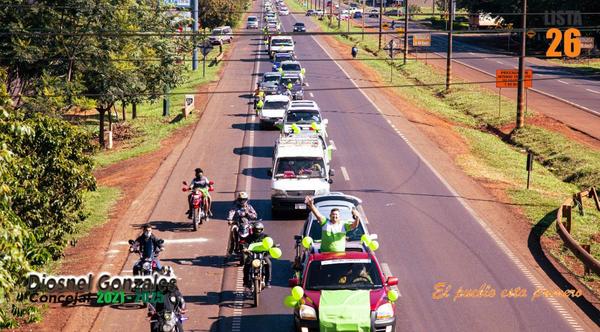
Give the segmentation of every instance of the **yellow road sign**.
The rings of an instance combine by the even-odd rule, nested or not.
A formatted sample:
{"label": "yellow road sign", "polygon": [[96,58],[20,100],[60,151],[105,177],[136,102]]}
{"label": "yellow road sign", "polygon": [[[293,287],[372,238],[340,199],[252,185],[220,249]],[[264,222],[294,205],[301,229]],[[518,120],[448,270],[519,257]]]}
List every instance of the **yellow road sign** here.
{"label": "yellow road sign", "polygon": [[531,30],[527,31],[527,37],[531,39],[532,38],[536,35],[536,32],[534,30]]}

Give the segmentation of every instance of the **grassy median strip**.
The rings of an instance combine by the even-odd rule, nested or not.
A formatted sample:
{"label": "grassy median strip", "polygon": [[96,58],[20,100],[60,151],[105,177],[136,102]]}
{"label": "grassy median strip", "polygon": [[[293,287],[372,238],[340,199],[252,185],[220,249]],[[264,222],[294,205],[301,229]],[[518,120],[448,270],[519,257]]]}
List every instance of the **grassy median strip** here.
{"label": "grassy median strip", "polygon": [[[457,163],[471,176],[499,184],[509,199],[508,203],[521,209],[532,225],[549,225],[554,220],[556,210],[564,200],[574,193],[593,185],[600,186],[600,152],[570,139],[559,133],[535,126],[530,126],[507,135],[501,134],[501,128],[514,123],[516,102],[503,96],[498,107],[498,95],[477,85],[455,78],[449,92],[445,91],[445,78],[439,71],[424,63],[410,58],[406,66],[401,65],[401,55],[397,55],[400,60],[393,61],[392,89],[415,105],[439,116],[454,124],[454,128],[468,143],[472,153],[457,157]],[[374,71],[382,84],[390,82],[390,63],[387,51],[377,52],[377,35],[364,35],[364,42],[361,35],[335,35],[335,39],[350,47],[357,42],[362,50],[357,58]],[[599,214],[588,208],[585,216],[575,216],[574,237],[583,244],[589,243],[592,238],[600,237]],[[526,189],[526,150],[531,150],[536,156],[531,189]],[[323,31],[338,31],[336,19],[330,27],[326,16],[323,21],[313,19]],[[548,227],[544,235],[560,241],[554,227]],[[302,6],[293,1],[288,1],[294,11],[302,10]],[[552,253],[561,260],[570,252],[556,251]],[[592,248],[592,254],[600,260],[600,250]],[[341,22],[342,33],[347,32],[347,22]],[[350,32],[361,32],[361,27],[351,27]],[[530,109],[527,116],[534,116],[535,112]]]}

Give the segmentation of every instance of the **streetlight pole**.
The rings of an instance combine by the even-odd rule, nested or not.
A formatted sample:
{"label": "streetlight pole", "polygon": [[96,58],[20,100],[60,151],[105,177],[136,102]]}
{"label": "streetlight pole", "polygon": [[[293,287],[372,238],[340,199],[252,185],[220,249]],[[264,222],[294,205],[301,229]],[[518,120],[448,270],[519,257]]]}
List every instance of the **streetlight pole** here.
{"label": "streetlight pole", "polygon": [[197,45],[196,36],[198,32],[198,1],[200,0],[192,0],[192,14],[193,22],[192,26],[193,34],[193,40],[194,44],[192,58],[192,70],[197,70],[198,66],[198,49]]}
{"label": "streetlight pole", "polygon": [[526,30],[527,26],[526,22],[527,10],[527,0],[522,0],[523,8],[522,21],[521,44],[521,51],[519,56],[518,69],[518,81],[517,104],[516,129],[524,127],[524,117],[525,101],[524,103],[525,91],[524,77],[525,67],[524,60],[526,53]]}

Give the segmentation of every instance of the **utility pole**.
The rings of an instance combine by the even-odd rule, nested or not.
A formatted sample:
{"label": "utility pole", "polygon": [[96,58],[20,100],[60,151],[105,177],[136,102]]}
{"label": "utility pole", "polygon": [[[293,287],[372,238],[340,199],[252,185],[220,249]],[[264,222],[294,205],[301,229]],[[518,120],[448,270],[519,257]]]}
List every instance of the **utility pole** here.
{"label": "utility pole", "polygon": [[198,50],[196,36],[198,33],[198,1],[200,0],[191,0],[192,4],[192,15],[193,21],[192,25],[193,35],[193,42],[194,44],[192,58],[192,70],[197,70],[198,66]]}
{"label": "utility pole", "polygon": [[383,5],[383,1],[385,0],[379,0],[379,5],[380,3],[379,10],[379,31],[378,46],[378,50],[381,50],[382,48],[382,27]]}
{"label": "utility pole", "polygon": [[524,60],[526,53],[526,32],[527,26],[526,22],[527,10],[527,0],[522,0],[523,7],[522,10],[522,21],[521,44],[521,51],[519,56],[518,71],[518,82],[517,101],[517,105],[516,128],[518,129],[524,127],[524,112],[525,104],[524,99],[525,95],[524,76],[525,68]]}
{"label": "utility pole", "polygon": [[342,9],[341,4],[341,0],[338,0],[338,30],[341,31],[341,13]]}
{"label": "utility pole", "polygon": [[451,70],[452,46],[453,28],[454,12],[455,8],[455,4],[454,0],[452,0],[450,4],[450,12],[448,20],[449,24],[448,39],[447,58],[446,71],[446,91],[450,90],[451,74]]}
{"label": "utility pole", "polygon": [[406,65],[407,61],[408,51],[408,0],[404,0],[404,12],[405,16],[404,25],[404,46],[403,61],[403,65]]}

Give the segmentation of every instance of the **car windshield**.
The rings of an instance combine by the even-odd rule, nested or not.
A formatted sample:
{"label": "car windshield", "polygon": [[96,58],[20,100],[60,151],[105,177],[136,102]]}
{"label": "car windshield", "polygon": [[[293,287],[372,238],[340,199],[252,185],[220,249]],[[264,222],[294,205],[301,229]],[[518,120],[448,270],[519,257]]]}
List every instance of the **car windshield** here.
{"label": "car windshield", "polygon": [[297,111],[293,111],[288,113],[287,116],[286,121],[292,123],[310,123],[315,122],[320,124],[321,120],[319,113],[314,111],[305,111],[299,110]]}
{"label": "car windshield", "polygon": [[281,101],[268,101],[264,103],[263,108],[264,109],[284,109],[287,107],[288,103],[289,102]]}
{"label": "car windshield", "polygon": [[302,23],[298,22],[300,23],[295,23],[294,27],[295,26],[300,27],[304,27],[305,26],[304,23]]}
{"label": "car windshield", "polygon": [[272,46],[292,46],[292,40],[286,39],[273,39],[271,42]]}
{"label": "car windshield", "polygon": [[276,171],[275,177],[291,178],[321,178],[325,177],[325,169],[323,159],[315,157],[314,158],[304,157],[287,157],[278,159],[276,167],[277,173]]}
{"label": "car windshield", "polygon": [[248,18],[248,22],[253,22],[257,21],[257,17],[251,16],[249,17]]}
{"label": "car windshield", "polygon": [[287,86],[287,84],[292,83],[292,85],[297,85],[301,83],[299,78],[282,78],[282,80],[281,81],[284,86]]}
{"label": "car windshield", "polygon": [[374,262],[370,259],[333,259],[335,260],[317,261],[310,262],[307,273],[305,289],[310,290],[363,289],[374,289],[383,287],[379,272]]}
{"label": "car windshield", "polygon": [[280,80],[280,76],[278,75],[266,75],[264,76],[263,77],[263,82],[278,82]]}
{"label": "car windshield", "polygon": [[212,35],[214,36],[217,35],[221,35],[223,34],[223,30],[219,29],[215,29],[212,31]]}
{"label": "car windshield", "polygon": [[288,63],[286,64],[282,64],[282,70],[285,71],[300,71],[301,69],[301,68],[300,64],[294,63]]}
{"label": "car windshield", "polygon": [[281,62],[293,59],[291,55],[287,53],[282,53],[284,54],[277,54],[276,53],[274,62]]}
{"label": "car windshield", "polygon": [[[346,221],[347,220],[352,220],[352,216],[350,208],[344,206],[336,205],[327,206],[319,207],[319,211],[325,216],[329,216],[331,209],[336,208],[340,209],[340,220]],[[322,229],[317,220],[318,219],[313,219],[310,228],[308,237],[309,236],[315,241],[320,241],[322,237]],[[358,227],[351,231],[346,233],[346,241],[360,241],[361,236],[365,234],[365,231],[362,223],[359,223]]]}

